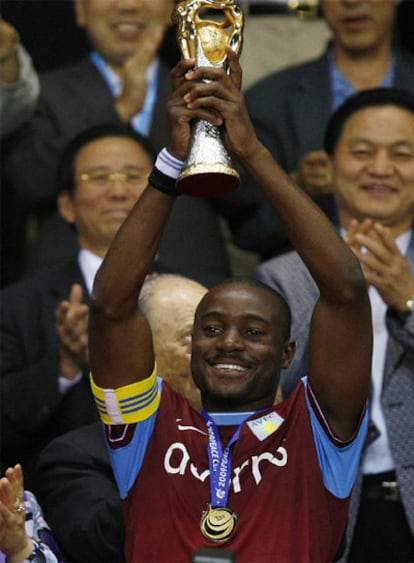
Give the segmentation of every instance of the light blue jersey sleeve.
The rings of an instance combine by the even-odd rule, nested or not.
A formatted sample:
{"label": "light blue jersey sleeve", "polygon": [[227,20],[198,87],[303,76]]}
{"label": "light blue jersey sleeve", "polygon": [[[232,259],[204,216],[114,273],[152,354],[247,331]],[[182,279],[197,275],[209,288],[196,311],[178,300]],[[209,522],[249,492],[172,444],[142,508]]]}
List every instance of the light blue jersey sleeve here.
{"label": "light blue jersey sleeve", "polygon": [[[352,441],[342,446],[336,445],[328,435],[318,419],[311,402],[306,391],[306,399],[311,421],[314,438],[320,466],[323,476],[323,481],[326,488],[334,495],[339,498],[344,498],[349,497],[357,475],[362,449],[366,438],[368,426],[368,411],[366,410],[362,419],[357,433]],[[307,377],[303,377],[302,381],[307,388],[308,382]]]}
{"label": "light blue jersey sleeve", "polygon": [[[122,499],[125,499],[136,480],[138,476],[142,466],[147,448],[153,432],[158,412],[157,411],[147,419],[141,422],[137,423],[131,440],[127,445],[117,448],[111,448],[107,443],[107,446],[113,469],[116,482]],[[162,390],[162,379],[158,377],[157,381],[160,391]],[[126,425],[125,432],[128,428]]]}

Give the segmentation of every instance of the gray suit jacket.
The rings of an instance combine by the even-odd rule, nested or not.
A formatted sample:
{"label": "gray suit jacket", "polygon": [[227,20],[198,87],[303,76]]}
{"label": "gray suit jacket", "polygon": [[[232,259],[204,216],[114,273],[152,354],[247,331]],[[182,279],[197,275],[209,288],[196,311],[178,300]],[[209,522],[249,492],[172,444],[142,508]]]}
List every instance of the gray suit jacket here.
{"label": "gray suit jacket", "polygon": [[[381,402],[384,413],[398,480],[401,490],[403,503],[406,511],[411,529],[414,535],[414,500],[411,495],[414,490],[414,313],[404,321],[388,308],[386,320],[389,334],[384,371],[384,378]],[[292,328],[291,335],[297,344],[296,356],[291,366],[282,375],[282,387],[284,396],[290,393],[300,378],[306,373],[307,355],[307,346],[310,322],[313,309],[319,294],[317,287],[299,256],[294,251],[260,264],[255,271],[255,277],[277,290],[287,300],[292,312]],[[354,487],[351,502],[348,530],[348,546],[353,533],[359,504],[362,477],[361,472]],[[407,253],[412,272],[414,272],[414,228]]]}
{"label": "gray suit jacket", "polygon": [[[322,149],[325,128],[331,113],[332,101],[329,67],[329,52],[328,47],[320,58],[276,72],[263,79],[249,89],[245,95],[251,117],[259,138],[274,156],[283,169],[289,172],[297,170],[305,154],[311,151]],[[264,260],[291,248],[281,223],[267,202],[262,202],[262,212],[252,220],[251,224],[246,224],[239,236],[238,243],[245,248],[258,251]],[[394,86],[414,92],[414,55],[396,47],[395,52],[395,75]],[[318,203],[331,218],[335,212],[331,198],[322,198]],[[253,182],[244,174],[243,180],[249,190],[253,190]]]}

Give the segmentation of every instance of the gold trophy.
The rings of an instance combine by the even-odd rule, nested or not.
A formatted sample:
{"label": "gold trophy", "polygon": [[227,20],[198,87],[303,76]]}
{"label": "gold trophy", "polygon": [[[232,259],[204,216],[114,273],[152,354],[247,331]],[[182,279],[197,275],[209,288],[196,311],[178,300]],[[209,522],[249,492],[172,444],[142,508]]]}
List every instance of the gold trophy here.
{"label": "gold trophy", "polygon": [[[197,67],[203,66],[229,69],[224,46],[228,45],[238,54],[242,47],[243,13],[233,0],[185,0],[178,3],[175,10],[175,17],[177,24],[177,40],[183,58],[195,58]],[[239,175],[232,165],[231,159],[221,140],[220,128],[200,119],[195,121],[192,126],[192,137],[190,149],[186,163],[177,181],[177,189],[183,193],[195,196],[211,196],[220,195],[236,190],[240,184]]]}

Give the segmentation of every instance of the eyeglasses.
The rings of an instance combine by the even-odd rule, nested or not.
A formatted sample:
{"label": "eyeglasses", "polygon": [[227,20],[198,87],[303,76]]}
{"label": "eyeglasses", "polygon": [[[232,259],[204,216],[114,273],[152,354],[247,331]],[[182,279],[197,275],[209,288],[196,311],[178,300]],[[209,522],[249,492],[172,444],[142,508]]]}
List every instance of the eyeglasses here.
{"label": "eyeglasses", "polygon": [[121,181],[132,188],[140,186],[148,177],[148,175],[139,174],[138,172],[94,172],[92,173],[82,173],[80,176],[80,180],[84,182],[90,182],[103,188],[107,188],[114,182],[117,180]]}

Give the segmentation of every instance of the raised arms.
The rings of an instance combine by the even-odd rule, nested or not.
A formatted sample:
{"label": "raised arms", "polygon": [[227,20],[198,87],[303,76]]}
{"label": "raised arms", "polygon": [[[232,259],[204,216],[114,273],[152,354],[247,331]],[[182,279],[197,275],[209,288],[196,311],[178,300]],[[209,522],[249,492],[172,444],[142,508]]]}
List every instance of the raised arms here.
{"label": "raised arms", "polygon": [[[257,139],[240,90],[241,70],[236,55],[228,48],[230,75],[215,67],[190,70],[194,60],[181,61],[172,72],[174,90],[168,105],[170,128],[169,152],[179,159],[185,159],[189,143],[191,118],[205,119],[217,126],[222,126],[224,139],[229,149],[250,174],[279,215],[293,244],[309,269],[320,290],[320,296],[312,320],[308,371],[312,386],[333,430],[342,438],[349,438],[355,429],[368,393],[370,373],[371,335],[369,302],[364,279],[358,261],[323,214],[278,166],[267,149]],[[95,381],[99,386],[116,388],[150,376],[154,361],[149,326],[137,306],[139,292],[156,252],[162,231],[175,199],[149,186],[119,231],[97,276],[90,311],[90,357]]]}

